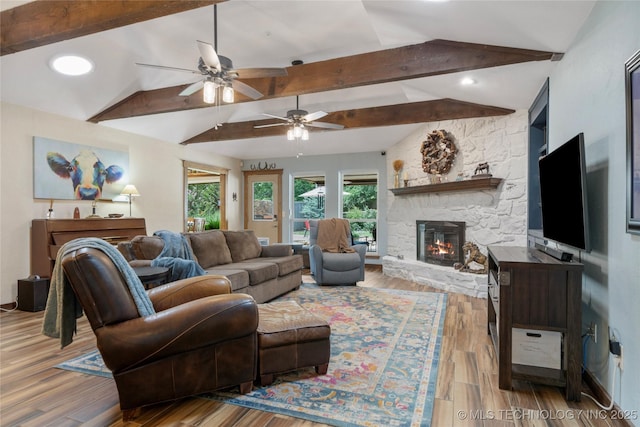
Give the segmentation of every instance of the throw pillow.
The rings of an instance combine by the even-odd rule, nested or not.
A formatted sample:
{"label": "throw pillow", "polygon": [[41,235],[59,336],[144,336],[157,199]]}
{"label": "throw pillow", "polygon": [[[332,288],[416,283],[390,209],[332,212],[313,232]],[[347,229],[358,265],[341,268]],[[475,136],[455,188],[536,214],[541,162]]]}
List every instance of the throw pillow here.
{"label": "throw pillow", "polygon": [[156,258],[161,252],[164,247],[164,241],[160,237],[139,235],[134,237],[131,241],[131,248],[137,260],[151,260]]}
{"label": "throw pillow", "polygon": [[218,230],[209,230],[209,231],[190,233],[187,235],[191,245],[193,252],[197,259],[199,264],[205,269],[213,267],[217,265],[232,263],[232,258],[223,233]]}

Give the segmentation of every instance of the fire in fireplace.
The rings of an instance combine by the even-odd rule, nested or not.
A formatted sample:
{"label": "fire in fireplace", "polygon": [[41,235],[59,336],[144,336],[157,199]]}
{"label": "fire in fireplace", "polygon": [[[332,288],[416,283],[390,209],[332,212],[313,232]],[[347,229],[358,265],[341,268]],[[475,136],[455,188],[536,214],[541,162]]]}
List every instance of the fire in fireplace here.
{"label": "fire in fireplace", "polygon": [[445,221],[420,221],[416,221],[417,231],[417,259],[424,262],[440,265],[451,266],[459,262],[464,262],[464,256],[462,248],[465,238],[465,222]]}

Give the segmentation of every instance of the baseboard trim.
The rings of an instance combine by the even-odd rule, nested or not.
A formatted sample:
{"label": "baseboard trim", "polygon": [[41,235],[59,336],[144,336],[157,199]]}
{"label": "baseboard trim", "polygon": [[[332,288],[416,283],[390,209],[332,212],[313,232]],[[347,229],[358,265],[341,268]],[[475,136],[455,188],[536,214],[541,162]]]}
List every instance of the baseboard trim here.
{"label": "baseboard trim", "polygon": [[[587,369],[585,368],[582,375],[582,379],[593,394],[593,397],[601,403],[606,401],[607,405],[611,401],[611,397],[603,386],[599,382],[595,376]],[[629,427],[634,427],[630,420],[620,415],[624,413],[620,407],[614,402],[614,405],[612,409],[608,411],[610,417],[615,415],[617,420],[621,422],[621,425]],[[585,399],[584,395],[581,399]]]}

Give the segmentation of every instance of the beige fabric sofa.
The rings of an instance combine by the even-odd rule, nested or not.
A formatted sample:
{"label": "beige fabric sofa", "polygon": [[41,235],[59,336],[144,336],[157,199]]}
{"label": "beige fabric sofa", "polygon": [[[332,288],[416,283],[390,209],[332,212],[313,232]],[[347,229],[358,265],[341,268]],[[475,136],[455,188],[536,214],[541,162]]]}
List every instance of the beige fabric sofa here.
{"label": "beige fabric sofa", "polygon": [[[292,246],[277,244],[262,246],[252,230],[233,231],[223,230],[210,230],[201,232],[184,233],[200,266],[209,273],[226,276],[231,282],[232,292],[249,294],[259,303],[266,302],[299,287],[302,280],[303,259],[301,255],[292,255]],[[165,242],[158,236],[137,236],[129,242],[119,245],[120,250],[133,266],[150,265],[151,261],[159,255]]]}

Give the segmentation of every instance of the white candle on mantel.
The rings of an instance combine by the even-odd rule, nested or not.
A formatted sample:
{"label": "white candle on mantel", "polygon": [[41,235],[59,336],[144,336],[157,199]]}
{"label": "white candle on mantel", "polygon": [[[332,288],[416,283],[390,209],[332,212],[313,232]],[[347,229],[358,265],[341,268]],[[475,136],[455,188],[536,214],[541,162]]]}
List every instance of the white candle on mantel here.
{"label": "white candle on mantel", "polygon": [[403,180],[408,180],[408,176],[407,172],[404,172],[403,176]]}

